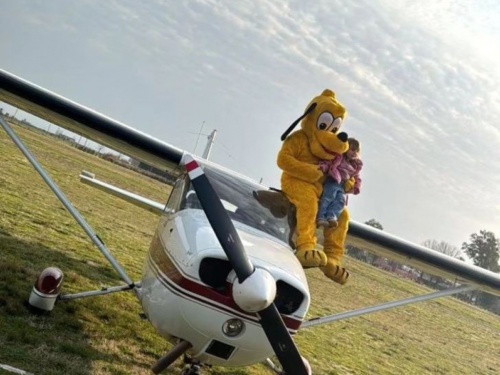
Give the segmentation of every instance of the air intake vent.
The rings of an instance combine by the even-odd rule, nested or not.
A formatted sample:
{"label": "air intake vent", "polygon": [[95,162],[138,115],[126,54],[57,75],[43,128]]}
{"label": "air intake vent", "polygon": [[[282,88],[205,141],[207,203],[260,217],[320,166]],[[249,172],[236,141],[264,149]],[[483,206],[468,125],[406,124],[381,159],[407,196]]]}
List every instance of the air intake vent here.
{"label": "air intake vent", "polygon": [[232,268],[229,262],[225,260],[207,257],[209,258],[204,258],[201,262],[199,270],[199,274],[201,281],[208,285],[217,290],[222,290],[225,288],[227,275],[228,275]]}
{"label": "air intake vent", "polygon": [[299,308],[303,301],[304,297],[302,293],[298,290],[292,286],[285,282],[278,280],[277,283],[277,292],[276,297],[274,302],[279,312],[283,314],[292,314]]}
{"label": "air intake vent", "polygon": [[205,352],[214,356],[227,360],[231,355],[235,349],[235,347],[226,344],[216,340],[212,340]]}

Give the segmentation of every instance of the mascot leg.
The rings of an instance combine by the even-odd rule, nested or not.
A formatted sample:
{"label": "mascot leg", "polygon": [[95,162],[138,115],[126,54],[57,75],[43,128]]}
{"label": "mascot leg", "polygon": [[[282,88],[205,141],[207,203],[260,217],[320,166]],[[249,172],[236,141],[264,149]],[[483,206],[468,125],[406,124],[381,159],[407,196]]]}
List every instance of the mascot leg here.
{"label": "mascot leg", "polygon": [[325,228],[324,233],[324,251],[327,257],[327,262],[326,266],[321,268],[324,274],[333,281],[342,285],[348,281],[349,276],[349,272],[341,266],[344,254],[344,246],[349,224],[349,214],[346,207],[341,214],[338,221],[338,226],[335,228]]}
{"label": "mascot leg", "polygon": [[316,226],[317,204],[317,195],[313,188],[303,190],[300,199],[295,200],[291,199],[292,203],[296,206],[297,225],[296,229],[297,235],[296,243],[297,247],[296,255],[303,267],[305,268],[325,266],[327,262],[327,256],[320,250],[316,249]]}

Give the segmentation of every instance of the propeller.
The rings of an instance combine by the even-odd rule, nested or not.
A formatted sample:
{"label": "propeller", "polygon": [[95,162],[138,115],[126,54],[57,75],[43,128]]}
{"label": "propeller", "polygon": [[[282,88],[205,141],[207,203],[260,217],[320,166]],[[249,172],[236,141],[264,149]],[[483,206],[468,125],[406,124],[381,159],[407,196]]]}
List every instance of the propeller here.
{"label": "propeller", "polygon": [[[234,226],[214,189],[198,163],[190,155],[186,155],[184,162],[195,191],[208,220],[214,231],[233,268],[239,283],[242,283],[254,273],[255,269],[249,258]],[[268,306],[258,311],[261,325],[286,375],[311,375],[308,370],[274,303],[271,302]]]}

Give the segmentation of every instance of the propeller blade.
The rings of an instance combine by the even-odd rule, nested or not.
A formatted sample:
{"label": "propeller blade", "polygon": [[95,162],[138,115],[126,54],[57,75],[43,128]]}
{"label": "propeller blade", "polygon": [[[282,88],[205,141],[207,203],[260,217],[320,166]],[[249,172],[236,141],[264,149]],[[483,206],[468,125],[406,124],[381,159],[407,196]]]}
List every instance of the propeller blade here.
{"label": "propeller blade", "polygon": [[[206,214],[209,221],[238,278],[240,284],[253,273],[254,267],[250,260],[235,228],[219,198],[200,166],[191,156],[187,155],[185,159],[185,165],[192,183],[201,205]],[[309,375],[307,368],[274,303],[258,312],[262,327],[286,375]]]}
{"label": "propeller blade", "polygon": [[217,194],[199,165],[192,157],[186,155],[186,168],[199,201],[209,221],[237,276],[240,283],[241,283],[254,272],[254,267],[250,261],[235,228]]}
{"label": "propeller blade", "polygon": [[310,375],[310,372],[306,368],[302,358],[281,317],[274,303],[257,313],[260,317],[260,322],[276,355],[284,370],[286,375]]}

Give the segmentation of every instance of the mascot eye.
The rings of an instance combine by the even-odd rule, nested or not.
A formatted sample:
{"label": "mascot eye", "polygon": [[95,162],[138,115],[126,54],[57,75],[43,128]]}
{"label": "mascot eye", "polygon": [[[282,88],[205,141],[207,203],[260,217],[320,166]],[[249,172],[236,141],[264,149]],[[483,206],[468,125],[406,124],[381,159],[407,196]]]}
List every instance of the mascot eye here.
{"label": "mascot eye", "polygon": [[342,117],[338,117],[333,121],[333,125],[331,130],[334,134],[335,133],[339,130],[342,125],[343,121]]}
{"label": "mascot eye", "polygon": [[329,131],[332,127],[334,120],[333,116],[329,113],[328,112],[324,112],[318,117],[317,124],[317,128],[320,130],[324,130]]}

